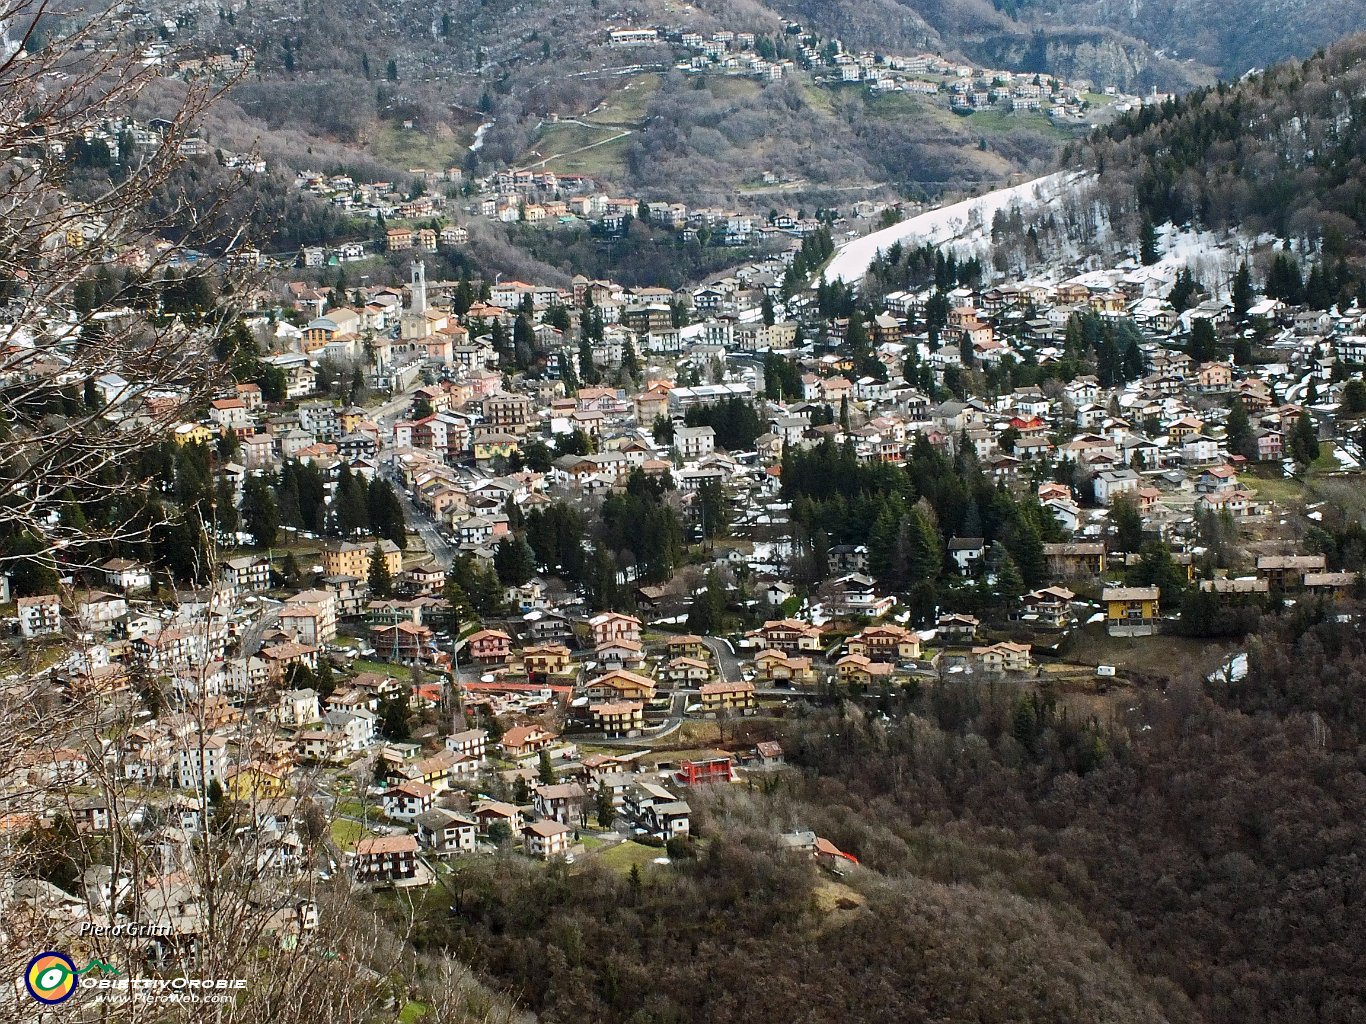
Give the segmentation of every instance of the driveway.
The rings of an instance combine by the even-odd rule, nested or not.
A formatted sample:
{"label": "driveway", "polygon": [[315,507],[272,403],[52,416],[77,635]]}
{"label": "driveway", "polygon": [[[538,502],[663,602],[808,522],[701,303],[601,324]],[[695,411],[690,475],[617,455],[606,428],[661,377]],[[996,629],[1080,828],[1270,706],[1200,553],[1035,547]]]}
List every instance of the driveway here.
{"label": "driveway", "polygon": [[717,665],[721,681],[737,681],[741,679],[741,661],[731,643],[723,638],[708,636],[701,638],[703,643],[711,653]]}

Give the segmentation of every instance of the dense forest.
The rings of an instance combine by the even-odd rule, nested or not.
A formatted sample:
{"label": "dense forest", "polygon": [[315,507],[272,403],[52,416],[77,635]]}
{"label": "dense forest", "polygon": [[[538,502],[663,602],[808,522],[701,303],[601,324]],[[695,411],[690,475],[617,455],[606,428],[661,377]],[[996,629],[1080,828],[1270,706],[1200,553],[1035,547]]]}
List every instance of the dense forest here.
{"label": "dense forest", "polygon": [[1366,250],[1366,66],[1366,34],[1346,40],[1302,62],[1289,62],[1233,85],[1223,84],[1131,112],[1096,134],[1083,151],[1084,160],[1098,172],[1118,223],[1126,211],[1137,211],[1150,222],[1218,228],[1238,227],[1250,234],[1269,232],[1321,264],[1320,272],[1350,296],[1360,278]]}
{"label": "dense forest", "polygon": [[[795,771],[748,786],[689,792],[698,840],[670,846],[671,866],[621,874],[590,864],[541,870],[503,859],[470,866],[420,919],[419,945],[456,951],[550,1021],[648,1022],[790,1020],[1193,1021],[1280,1024],[1360,1022],[1366,997],[1361,849],[1366,848],[1366,782],[1361,754],[1366,718],[1366,654],[1352,606],[1303,606],[1267,622],[1249,647],[1249,674],[1235,683],[1187,678],[1120,702],[1114,720],[1082,719],[1050,695],[958,682],[817,710],[779,724],[779,734]],[[810,827],[863,864],[836,880],[777,847],[775,835]]]}

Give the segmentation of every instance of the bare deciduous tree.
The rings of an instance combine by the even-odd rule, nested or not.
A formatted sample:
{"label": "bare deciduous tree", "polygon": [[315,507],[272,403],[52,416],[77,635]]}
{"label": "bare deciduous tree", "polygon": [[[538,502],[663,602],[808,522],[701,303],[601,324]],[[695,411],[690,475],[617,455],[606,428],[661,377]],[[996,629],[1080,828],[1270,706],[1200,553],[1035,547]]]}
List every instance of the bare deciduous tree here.
{"label": "bare deciduous tree", "polygon": [[169,278],[182,291],[194,283],[238,276],[232,253],[240,240],[205,228],[223,195],[206,200],[177,192],[175,172],[184,162],[200,116],[224,88],[201,81],[176,91],[154,128],[132,124],[125,112],[134,99],[164,86],[159,65],[142,60],[111,15],[87,18],[54,15],[44,0],[0,0],[0,26],[7,26],[0,61],[0,392],[0,565],[15,557],[13,539],[24,538],[25,557],[34,553],[76,564],[91,541],[145,535],[151,523],[113,512],[119,500],[144,486],[134,468],[136,454],[203,403],[221,383],[214,344],[235,315],[226,302],[188,316],[167,307],[164,291]]}

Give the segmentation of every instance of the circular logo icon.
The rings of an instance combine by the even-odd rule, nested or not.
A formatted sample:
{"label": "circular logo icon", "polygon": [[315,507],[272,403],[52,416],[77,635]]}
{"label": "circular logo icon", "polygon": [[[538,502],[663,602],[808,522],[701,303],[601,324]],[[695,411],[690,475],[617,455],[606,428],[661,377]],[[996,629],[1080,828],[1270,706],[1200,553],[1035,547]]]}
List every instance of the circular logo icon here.
{"label": "circular logo icon", "polygon": [[77,970],[73,961],[63,953],[48,951],[39,954],[30,961],[25,977],[26,986],[30,995],[36,1000],[45,1004],[58,1004],[69,998],[76,989]]}

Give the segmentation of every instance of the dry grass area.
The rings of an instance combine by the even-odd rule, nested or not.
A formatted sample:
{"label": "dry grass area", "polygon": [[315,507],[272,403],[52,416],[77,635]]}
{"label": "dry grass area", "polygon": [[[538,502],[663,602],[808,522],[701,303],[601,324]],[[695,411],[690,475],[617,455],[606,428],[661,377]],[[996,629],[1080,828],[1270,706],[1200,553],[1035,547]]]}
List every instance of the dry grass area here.
{"label": "dry grass area", "polygon": [[1235,640],[1216,640],[1164,635],[1145,637],[1111,637],[1100,626],[1089,626],[1074,633],[1071,649],[1061,663],[1067,665],[1094,667],[1102,664],[1115,666],[1120,676],[1131,676],[1138,679],[1171,679],[1189,673],[1207,675],[1244,646]]}
{"label": "dry grass area", "polygon": [[822,913],[834,915],[849,913],[865,905],[867,901],[865,896],[844,883],[827,879],[821,881],[815,888],[813,895],[816,907]]}

